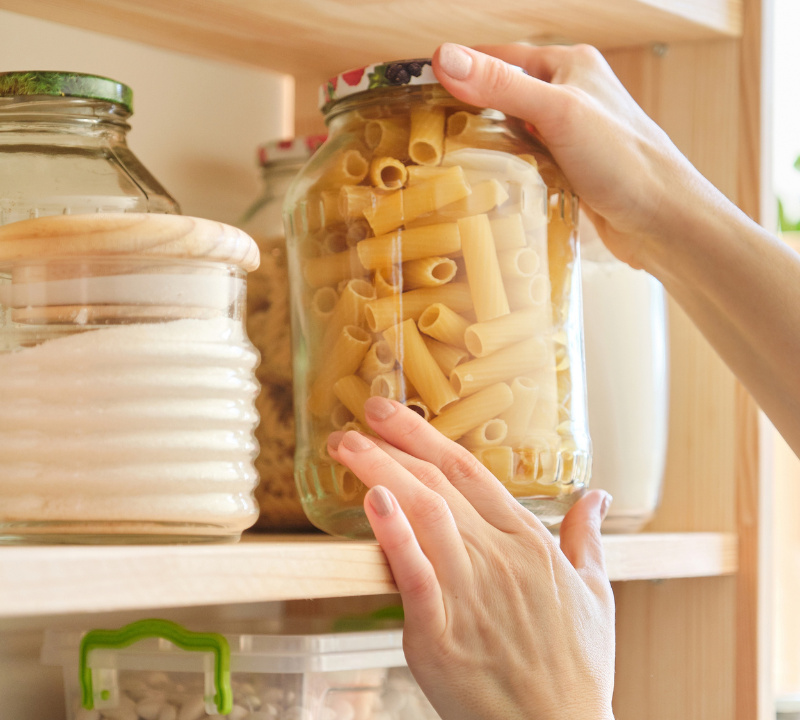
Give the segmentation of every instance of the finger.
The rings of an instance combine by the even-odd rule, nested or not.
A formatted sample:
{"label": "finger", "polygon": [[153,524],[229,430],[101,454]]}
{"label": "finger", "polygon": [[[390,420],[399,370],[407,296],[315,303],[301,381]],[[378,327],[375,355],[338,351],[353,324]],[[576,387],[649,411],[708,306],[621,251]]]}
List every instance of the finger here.
{"label": "finger", "polygon": [[375,432],[396,448],[437,467],[449,481],[484,519],[495,527],[505,532],[510,532],[520,529],[524,510],[496,478],[466,449],[454,442],[449,440],[420,416],[399,403],[376,396],[369,398],[365,404],[366,419]]}
{"label": "finger", "polygon": [[401,594],[406,621],[415,627],[416,631],[429,637],[437,637],[444,629],[446,621],[442,592],[433,566],[423,552],[406,517],[395,498],[387,488],[377,485],[367,492],[364,503],[365,512],[377,539],[387,558],[396,584]]}
{"label": "finger", "polygon": [[546,82],[551,82],[557,70],[562,66],[566,59],[564,51],[569,49],[563,46],[549,46],[537,47],[518,43],[497,45],[493,44],[484,44],[473,46],[472,49],[522,68],[531,76]]}
{"label": "finger", "polygon": [[406,515],[423,550],[442,579],[455,583],[470,566],[470,561],[463,541],[447,501],[439,494],[424,486],[415,477],[378,447],[372,439],[355,431],[346,432],[337,448],[328,447],[332,457],[352,470],[361,481],[370,488],[379,484],[389,489],[398,500]]}
{"label": "finger", "polygon": [[590,577],[596,579],[600,578],[607,582],[601,534],[601,525],[611,503],[611,495],[601,490],[588,491],[569,511],[560,526],[560,542],[561,550],[576,570],[586,579]]}
{"label": "finger", "polygon": [[530,122],[537,128],[546,142],[556,142],[561,129],[575,106],[575,95],[562,86],[553,85],[521,72],[505,61],[463,46],[445,43],[434,53],[433,68],[438,80],[452,95],[466,103],[480,107],[489,107]]}

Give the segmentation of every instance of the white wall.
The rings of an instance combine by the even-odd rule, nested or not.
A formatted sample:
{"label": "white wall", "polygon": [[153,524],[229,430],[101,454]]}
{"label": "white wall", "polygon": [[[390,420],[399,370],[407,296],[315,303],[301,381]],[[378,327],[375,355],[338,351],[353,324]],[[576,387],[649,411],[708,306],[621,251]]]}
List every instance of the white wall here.
{"label": "white wall", "polygon": [[288,76],[192,57],[4,11],[0,11],[0,70],[63,70],[104,75],[132,86],[134,93],[134,114],[131,119],[130,146],[144,164],[181,204],[184,213],[233,223],[258,192],[258,172],[255,161],[255,148],[262,142],[291,134],[293,83]]}

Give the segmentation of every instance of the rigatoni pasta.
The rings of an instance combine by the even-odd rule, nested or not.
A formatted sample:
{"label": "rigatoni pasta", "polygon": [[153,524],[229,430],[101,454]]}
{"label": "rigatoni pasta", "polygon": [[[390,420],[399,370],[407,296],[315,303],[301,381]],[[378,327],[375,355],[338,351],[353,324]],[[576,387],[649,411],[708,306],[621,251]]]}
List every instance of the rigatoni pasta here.
{"label": "rigatoni pasta", "polygon": [[382,332],[390,326],[408,319],[418,320],[426,308],[435,303],[441,303],[459,313],[472,309],[473,305],[469,286],[465,284],[449,283],[440,287],[434,288],[423,288],[368,302],[365,306],[365,314],[367,325],[372,332]]}
{"label": "rigatoni pasta", "polygon": [[458,220],[458,226],[470,289],[478,322],[484,322],[509,313],[509,305],[498,261],[490,223],[487,215],[483,214]]}
{"label": "rigatoni pasta", "polygon": [[371,396],[370,387],[362,378],[356,375],[349,375],[341,378],[334,383],[333,387],[333,391],[335,395],[339,400],[364,426],[368,426],[365,415],[364,406],[365,402]]}
{"label": "rigatoni pasta", "polygon": [[374,343],[367,352],[358,371],[358,375],[369,385],[378,376],[389,372],[395,367],[395,358],[388,343],[384,339]]}
{"label": "rigatoni pasta", "polygon": [[418,327],[422,332],[446,344],[462,349],[467,350],[464,338],[465,331],[470,325],[469,321],[456,313],[443,303],[433,303],[419,316]]}
{"label": "rigatoni pasta", "polygon": [[500,418],[495,418],[484,423],[466,433],[460,438],[459,442],[462,446],[471,451],[498,445],[505,440],[508,432],[508,428],[506,422]]}
{"label": "rigatoni pasta", "polygon": [[378,188],[384,190],[396,190],[406,185],[408,177],[408,173],[404,164],[395,158],[388,156],[373,158],[370,165],[370,179],[373,185]]}
{"label": "rigatoni pasta", "polygon": [[469,358],[468,353],[455,347],[447,345],[439,341],[427,336],[423,336],[423,341],[434,359],[448,378],[457,365]]}
{"label": "rigatoni pasta", "polygon": [[457,266],[454,260],[447,258],[434,256],[402,263],[402,279],[404,288],[410,290],[425,287],[437,287],[454,280],[457,272]]}
{"label": "rigatoni pasta", "polygon": [[513,402],[513,395],[509,386],[504,383],[498,383],[485,388],[477,393],[454,404],[432,420],[431,424],[451,440],[457,440],[470,431],[497,416],[511,406]]}
{"label": "rigatoni pasta", "polygon": [[428,105],[412,109],[410,118],[411,124],[409,144],[409,155],[412,161],[420,165],[440,165],[444,150],[445,107]]}

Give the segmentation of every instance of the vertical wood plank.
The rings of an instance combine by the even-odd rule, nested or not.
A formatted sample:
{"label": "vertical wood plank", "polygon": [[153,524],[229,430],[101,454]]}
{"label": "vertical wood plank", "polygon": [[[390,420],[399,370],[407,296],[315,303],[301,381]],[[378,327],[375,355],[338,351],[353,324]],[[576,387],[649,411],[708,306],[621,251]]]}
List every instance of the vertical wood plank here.
{"label": "vertical wood plank", "polygon": [[295,110],[294,119],[295,137],[306,135],[322,134],[327,133],[322,114],[318,108],[318,88],[325,79],[314,76],[296,76],[294,80],[294,104]]}

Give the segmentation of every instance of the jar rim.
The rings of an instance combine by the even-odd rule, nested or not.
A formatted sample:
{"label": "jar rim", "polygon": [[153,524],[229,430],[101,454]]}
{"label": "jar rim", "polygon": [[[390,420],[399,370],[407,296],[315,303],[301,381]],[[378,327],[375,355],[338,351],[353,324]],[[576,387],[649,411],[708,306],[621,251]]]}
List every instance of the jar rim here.
{"label": "jar rim", "polygon": [[331,78],[319,87],[319,108],[325,115],[338,101],[353,95],[384,88],[396,88],[405,86],[436,85],[440,84],[433,71],[431,57],[379,62],[345,71]]}
{"label": "jar rim", "polygon": [[133,113],[133,90],[128,86],[115,80],[101,76],[80,73],[57,71],[12,71],[0,73],[0,97],[22,97],[31,96],[70,97],[99,100],[120,105],[131,114]]}

